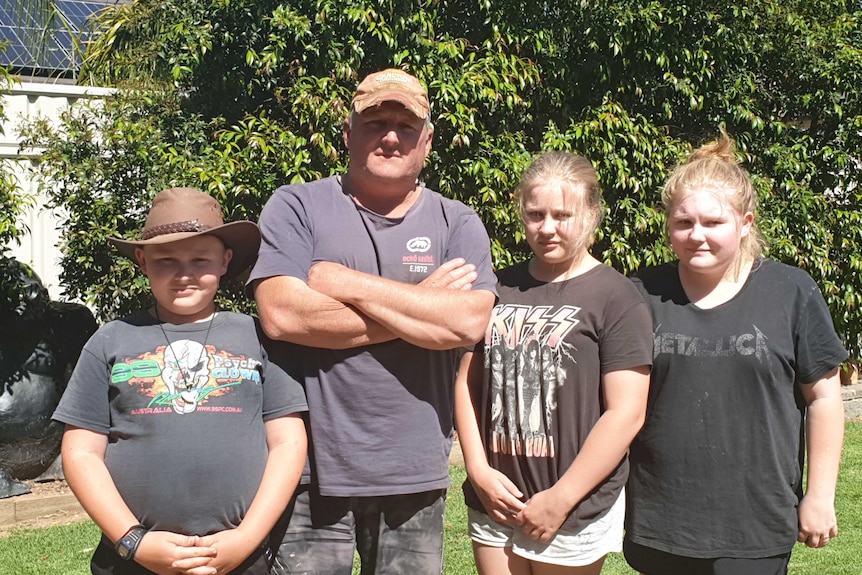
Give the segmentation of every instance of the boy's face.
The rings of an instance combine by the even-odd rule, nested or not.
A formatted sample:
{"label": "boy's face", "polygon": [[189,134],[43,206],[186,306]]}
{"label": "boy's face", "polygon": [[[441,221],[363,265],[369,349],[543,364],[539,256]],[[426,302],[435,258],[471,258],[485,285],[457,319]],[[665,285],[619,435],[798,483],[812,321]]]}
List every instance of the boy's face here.
{"label": "boy's face", "polygon": [[162,245],[148,245],[136,249],[136,257],[143,272],[149,278],[151,290],[157,302],[159,316],[162,320],[172,323],[189,323],[206,319],[215,311],[214,299],[221,276],[226,273],[233,251],[226,248],[219,238],[209,235],[201,235]]}

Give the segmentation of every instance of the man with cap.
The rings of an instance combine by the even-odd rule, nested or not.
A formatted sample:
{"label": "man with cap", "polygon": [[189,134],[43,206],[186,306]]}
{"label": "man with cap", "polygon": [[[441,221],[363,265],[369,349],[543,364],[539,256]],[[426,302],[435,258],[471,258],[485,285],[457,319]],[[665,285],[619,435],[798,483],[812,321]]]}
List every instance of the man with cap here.
{"label": "man with cap", "polygon": [[347,173],[308,183],[280,187],[265,206],[259,222],[263,239],[258,261],[250,276],[264,329],[274,339],[289,342],[300,361],[309,404],[310,468],[296,497],[293,515],[275,568],[278,573],[350,574],[354,548],[359,551],[363,573],[441,573],[443,520],[451,443],[454,371],[457,349],[482,339],[496,295],[487,233],[474,211],[425,187],[418,178],[431,148],[433,134],[427,92],[414,76],[392,68],[368,76],[359,85],[342,132],[350,156]]}

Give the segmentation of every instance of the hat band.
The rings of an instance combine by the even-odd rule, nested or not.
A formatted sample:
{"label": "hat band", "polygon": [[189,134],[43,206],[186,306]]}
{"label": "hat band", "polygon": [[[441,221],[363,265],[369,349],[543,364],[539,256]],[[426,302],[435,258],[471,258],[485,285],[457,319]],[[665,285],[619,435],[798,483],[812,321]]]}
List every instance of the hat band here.
{"label": "hat band", "polygon": [[204,232],[212,227],[200,223],[196,218],[195,220],[180,222],[156,226],[143,232],[143,240],[148,240],[158,236],[172,233],[195,232]]}

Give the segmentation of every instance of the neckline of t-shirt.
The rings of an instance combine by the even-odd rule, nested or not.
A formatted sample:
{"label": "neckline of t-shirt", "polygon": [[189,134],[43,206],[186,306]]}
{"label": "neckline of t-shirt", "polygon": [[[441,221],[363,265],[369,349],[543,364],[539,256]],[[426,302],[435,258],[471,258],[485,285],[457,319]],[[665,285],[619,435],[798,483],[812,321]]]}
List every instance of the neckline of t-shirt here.
{"label": "neckline of t-shirt", "polygon": [[595,273],[600,269],[608,266],[601,262],[597,265],[587,270],[583,273],[560,281],[546,281],[538,279],[530,272],[529,265],[529,259],[523,263],[527,275],[539,286],[561,286],[572,283],[575,283],[588,277]]}
{"label": "neckline of t-shirt", "polygon": [[677,281],[680,289],[687,301],[686,305],[691,308],[703,313],[707,313],[722,310],[734,304],[749,288],[757,271],[765,264],[767,258],[758,257],[753,263],[745,280],[741,288],[728,300],[714,307],[708,308],[701,308],[691,301],[686,293],[679,276],[679,271],[678,262],[676,262],[677,276]]}
{"label": "neckline of t-shirt", "polygon": [[419,205],[425,201],[427,188],[421,181],[417,181],[417,186],[419,189],[419,194],[417,198],[403,215],[395,217],[387,216],[376,212],[368,208],[356,200],[352,193],[347,191],[343,184],[342,177],[338,175],[334,177],[346,200],[352,204],[358,212],[382,221],[393,223],[398,223],[406,219]]}
{"label": "neckline of t-shirt", "polygon": [[164,330],[171,332],[192,333],[206,331],[211,325],[214,329],[226,321],[227,316],[230,312],[223,310],[218,310],[215,314],[211,321],[195,322],[178,324],[167,322],[161,322],[145,310],[143,313],[150,321],[150,325],[157,328],[161,325]]}

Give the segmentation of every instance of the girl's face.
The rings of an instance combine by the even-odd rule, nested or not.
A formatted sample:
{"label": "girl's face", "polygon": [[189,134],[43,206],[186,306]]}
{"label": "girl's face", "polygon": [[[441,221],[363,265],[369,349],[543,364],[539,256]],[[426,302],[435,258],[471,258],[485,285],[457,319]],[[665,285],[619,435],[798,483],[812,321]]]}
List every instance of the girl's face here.
{"label": "girl's face", "polygon": [[586,248],[581,237],[583,218],[575,213],[576,203],[572,197],[573,192],[565,190],[555,180],[537,185],[523,192],[522,205],[526,239],[540,263],[555,267],[564,267],[582,256]]}
{"label": "girl's face", "polygon": [[668,216],[669,235],[672,248],[678,259],[681,266],[694,273],[715,275],[720,278],[725,277],[740,255],[742,239],[749,234],[754,218],[752,211],[740,215],[728,204],[725,192],[715,189],[701,189],[687,194],[673,207]]}

